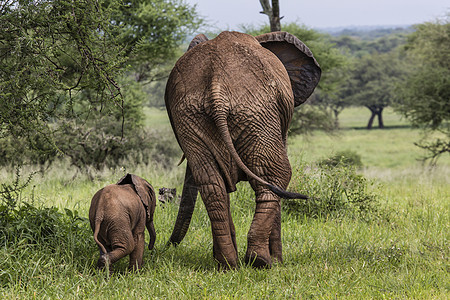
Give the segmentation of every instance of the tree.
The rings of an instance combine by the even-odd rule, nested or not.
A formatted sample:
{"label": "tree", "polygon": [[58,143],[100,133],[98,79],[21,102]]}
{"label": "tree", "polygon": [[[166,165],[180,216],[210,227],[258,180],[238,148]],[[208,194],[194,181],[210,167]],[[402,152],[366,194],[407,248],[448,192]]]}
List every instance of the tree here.
{"label": "tree", "polygon": [[380,54],[376,52],[354,60],[354,64],[350,71],[350,78],[346,81],[346,85],[341,92],[342,97],[346,98],[349,103],[366,107],[370,110],[371,114],[367,125],[367,129],[372,129],[375,118],[378,117],[378,128],[384,128],[382,113],[385,107],[391,105],[396,98],[395,88],[396,84],[404,74],[404,68],[399,57],[398,52],[393,51],[388,53]]}
{"label": "tree", "polygon": [[405,48],[412,70],[401,84],[399,90],[400,97],[396,109],[400,112],[416,126],[423,128],[426,136],[431,132],[440,133],[431,139],[426,139],[416,144],[429,151],[428,157],[435,161],[441,154],[450,152],[450,107],[449,103],[450,95],[450,44],[450,31],[449,14],[447,17],[433,22],[427,22],[416,26],[416,31],[409,36],[407,44]]}
{"label": "tree", "polygon": [[114,37],[110,35],[110,26],[107,21],[111,12],[111,6],[101,6],[95,1],[68,2],[64,1],[30,1],[7,1],[0,8],[0,104],[0,135],[26,136],[30,132],[36,130],[44,132],[49,130],[48,121],[65,113],[71,114],[72,96],[83,90],[89,89],[97,91],[96,100],[102,102],[117,100],[121,92],[116,80],[120,72],[118,65],[123,59],[123,52]]}
{"label": "tree", "polygon": [[70,157],[95,157],[94,151],[107,155],[120,152],[139,126],[142,116],[141,110],[132,108],[142,104],[143,94],[139,91],[142,87],[134,84],[128,80],[131,74],[139,82],[148,81],[157,76],[156,66],[173,57],[178,47],[187,35],[197,28],[201,21],[194,9],[179,0],[160,0],[156,1],[140,0],[125,1],[121,0],[82,0],[78,1],[46,0],[36,1],[30,0],[10,1],[0,3],[0,137],[10,140],[26,139],[30,149],[45,150],[47,156],[59,153],[68,154],[75,149],[74,144],[81,146],[86,137],[92,137],[94,133],[106,133],[101,145],[94,138],[81,152]]}
{"label": "tree", "polygon": [[116,10],[112,18],[116,24],[121,24],[115,28],[120,44],[124,46],[125,55],[128,57],[127,63],[132,65],[135,78],[138,82],[143,82],[148,83],[152,81],[167,77],[173,65],[175,57],[179,56],[179,45],[203,23],[202,19],[198,17],[195,6],[191,7],[180,0],[141,0],[123,1],[121,9]]}
{"label": "tree", "polygon": [[351,75],[349,71],[350,67],[346,60],[346,64],[341,64],[330,70],[326,76],[326,80],[330,81],[334,85],[328,90],[330,91],[323,92],[320,89],[315,92],[313,96],[312,103],[317,106],[323,107],[331,111],[334,120],[332,128],[334,129],[339,128],[339,114],[347,107],[351,106],[352,104],[349,98],[344,96],[344,92],[346,88],[346,85],[349,81]]}
{"label": "tree", "polygon": [[272,6],[270,5],[269,0],[260,0],[261,5],[263,9],[263,11],[259,13],[265,14],[269,17],[270,25],[270,31],[272,32],[277,31],[281,31],[281,24],[280,20],[282,19],[279,15],[279,1],[277,0],[272,0]]}

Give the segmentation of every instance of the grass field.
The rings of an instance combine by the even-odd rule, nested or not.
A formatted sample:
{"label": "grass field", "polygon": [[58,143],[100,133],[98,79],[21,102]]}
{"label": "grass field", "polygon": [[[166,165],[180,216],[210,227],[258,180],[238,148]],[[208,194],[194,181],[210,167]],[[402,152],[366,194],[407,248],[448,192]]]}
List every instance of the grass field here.
{"label": "grass field", "polygon": [[[359,172],[376,183],[369,188],[377,197],[380,217],[367,219],[344,215],[313,218],[299,215],[282,214],[282,231],[284,263],[267,270],[255,270],[243,264],[238,271],[218,272],[212,257],[212,241],[209,222],[203,203],[198,200],[188,235],[178,247],[165,247],[175,220],[178,207],[173,204],[157,207],[155,214],[157,241],[153,252],[146,250],[143,269],[137,273],[126,272],[127,258],[115,265],[116,272],[109,274],[94,269],[98,254],[87,222],[73,220],[77,225],[63,234],[60,241],[46,244],[30,243],[19,239],[13,244],[0,245],[0,297],[7,299],[60,299],[150,299],[305,299],[448,299],[450,295],[449,257],[450,251],[450,157],[442,157],[435,168],[423,164],[420,159],[425,153],[412,144],[420,138],[420,132],[389,110],[385,112],[385,130],[363,130],[369,116],[365,109],[353,108],[342,111],[340,122],[342,129],[332,135],[318,132],[306,137],[298,136],[289,139],[289,154],[294,172],[302,165],[311,163],[330,156],[342,150],[352,150],[361,156],[363,167]],[[36,205],[57,207],[62,212],[67,208],[86,218],[92,195],[104,185],[115,182],[126,172],[134,173],[145,178],[157,189],[161,187],[175,187],[181,192],[184,171],[182,166],[170,170],[155,168],[151,162],[147,165],[125,165],[120,169],[100,171],[94,181],[77,174],[63,161],[51,167],[43,174],[38,173],[20,197],[25,201],[33,200]],[[243,259],[246,247],[246,236],[253,214],[253,194],[247,183],[239,183],[237,192],[231,194],[233,220],[236,228],[239,257]],[[165,111],[147,108],[147,126],[165,131],[169,125]],[[11,182],[14,178],[12,169],[1,169],[0,182]],[[23,170],[24,176],[31,171]]]}

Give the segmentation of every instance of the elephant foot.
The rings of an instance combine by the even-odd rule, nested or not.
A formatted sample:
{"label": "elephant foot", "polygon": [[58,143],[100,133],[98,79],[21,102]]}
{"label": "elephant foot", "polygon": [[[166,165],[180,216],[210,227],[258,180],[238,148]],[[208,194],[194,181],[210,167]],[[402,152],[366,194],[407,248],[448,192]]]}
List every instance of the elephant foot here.
{"label": "elephant foot", "polygon": [[237,252],[233,259],[227,259],[223,256],[216,256],[216,253],[214,253],[214,257],[215,259],[218,263],[218,269],[221,271],[236,270],[238,269],[237,256]]}
{"label": "elephant foot", "polygon": [[273,262],[281,263],[283,262],[282,255],[281,244],[278,244],[281,246],[277,247],[272,245],[270,245],[270,254],[272,258]]}
{"label": "elephant foot", "polygon": [[270,256],[270,255],[265,257],[261,255],[259,255],[255,252],[251,251],[247,251],[247,253],[245,257],[245,263],[251,265],[252,267],[260,269],[265,268],[270,268],[272,264],[272,260]]}
{"label": "elephant foot", "polygon": [[237,270],[238,268],[237,263],[226,263],[218,262],[218,270],[220,271],[224,271],[224,272],[232,270]]}

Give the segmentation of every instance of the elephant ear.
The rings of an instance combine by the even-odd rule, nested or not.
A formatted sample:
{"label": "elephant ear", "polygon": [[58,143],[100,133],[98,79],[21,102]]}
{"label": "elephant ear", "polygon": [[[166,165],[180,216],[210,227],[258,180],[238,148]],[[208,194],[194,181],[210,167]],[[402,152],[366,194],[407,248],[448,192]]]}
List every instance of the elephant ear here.
{"label": "elephant ear", "polygon": [[145,180],[140,177],[136,175],[130,174],[128,173],[122,178],[117,182],[117,185],[131,184],[140,198],[146,210],[148,219],[150,220],[153,214],[153,211],[156,204],[156,198],[153,187]]}
{"label": "elephant ear", "polygon": [[273,32],[257,36],[256,38],[262,46],[274,53],[278,57],[285,67],[289,75],[294,96],[295,106],[297,106],[305,102],[312,93],[320,80],[321,73],[321,69],[309,48],[295,36],[286,32]]}
{"label": "elephant ear", "polygon": [[210,40],[203,34],[198,34],[198,35],[194,37],[190,43],[188,48],[187,51],[188,51],[196,46],[201,43]]}

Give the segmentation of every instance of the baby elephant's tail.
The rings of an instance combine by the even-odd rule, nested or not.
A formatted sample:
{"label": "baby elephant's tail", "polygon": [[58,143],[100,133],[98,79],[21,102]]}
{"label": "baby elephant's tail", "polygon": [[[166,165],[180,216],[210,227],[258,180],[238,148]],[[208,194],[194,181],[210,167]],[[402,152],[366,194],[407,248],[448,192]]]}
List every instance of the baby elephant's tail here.
{"label": "baby elephant's tail", "polygon": [[98,235],[100,230],[101,221],[102,223],[103,219],[102,216],[101,218],[96,218],[95,220],[94,235],[93,233],[94,241],[96,242],[100,249],[101,255],[106,254],[107,252],[103,244],[102,245],[98,239]]}

